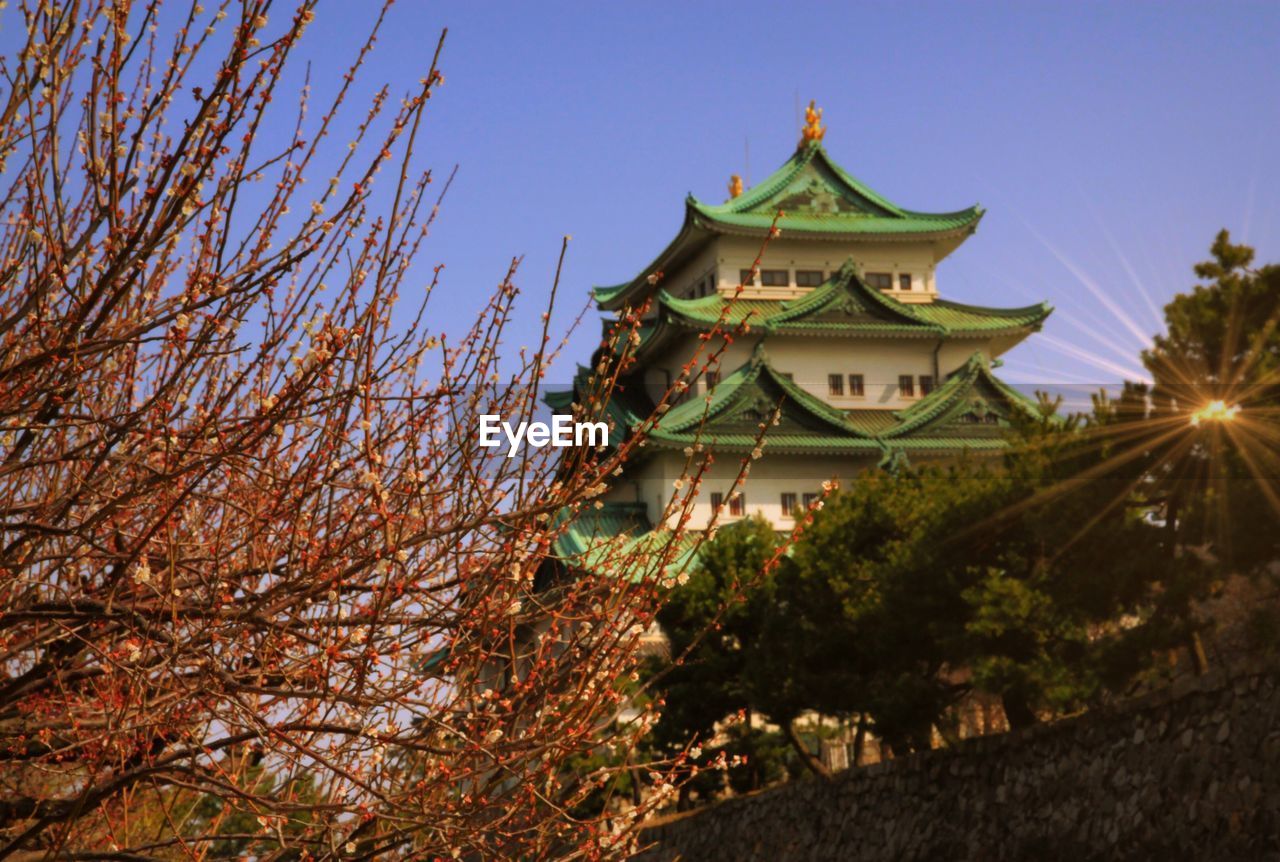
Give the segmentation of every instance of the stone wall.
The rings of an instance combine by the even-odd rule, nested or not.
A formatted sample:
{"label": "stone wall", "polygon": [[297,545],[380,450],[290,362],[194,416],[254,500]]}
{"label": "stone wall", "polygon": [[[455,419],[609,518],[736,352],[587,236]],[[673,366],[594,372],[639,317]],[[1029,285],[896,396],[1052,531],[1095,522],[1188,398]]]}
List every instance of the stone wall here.
{"label": "stone wall", "polygon": [[1273,666],[1227,675],[1209,675],[1121,705],[1023,731],[963,741],[955,748],[931,751],[842,773],[829,783],[806,780],[654,823],[642,833],[642,842],[653,846],[636,858],[649,862],[884,860],[1066,860],[1115,859],[1280,860],[1280,670]]}

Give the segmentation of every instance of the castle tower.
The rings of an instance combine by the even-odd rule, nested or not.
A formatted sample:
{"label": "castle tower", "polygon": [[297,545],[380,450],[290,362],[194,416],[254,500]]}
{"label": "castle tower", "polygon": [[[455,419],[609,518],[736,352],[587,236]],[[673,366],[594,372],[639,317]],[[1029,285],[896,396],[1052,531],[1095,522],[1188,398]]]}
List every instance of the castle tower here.
{"label": "castle tower", "polygon": [[[691,527],[705,526],[717,506],[721,522],[758,513],[785,530],[826,480],[850,477],[863,470],[909,458],[912,462],[1000,452],[1012,413],[1031,409],[1031,402],[993,374],[999,356],[1040,328],[1052,309],[1046,304],[1010,309],[973,306],[943,299],[939,287],[938,266],[976,230],[984,211],[977,206],[945,213],[910,211],[877,194],[835,163],[824,147],[820,112],[811,106],[797,151],[778,170],[749,190],[731,180],[729,201],[715,206],[688,196],[680,231],[646,268],[627,282],[592,290],[599,308],[606,313],[648,305],[635,364],[607,409],[622,431],[645,418],[718,320],[750,324],[723,352],[719,369],[704,374],[668,412],[604,497],[605,506],[580,516],[559,544],[569,556],[605,535],[642,534],[659,520],[695,441],[714,451],[718,459],[703,484]],[[751,453],[760,424],[777,406],[781,413],[741,495],[728,493],[742,456]],[[573,392],[548,396],[552,407],[565,410],[585,389],[588,371],[581,369]],[[752,265],[767,239],[768,245],[754,274]],[[769,239],[778,212],[778,234]]]}

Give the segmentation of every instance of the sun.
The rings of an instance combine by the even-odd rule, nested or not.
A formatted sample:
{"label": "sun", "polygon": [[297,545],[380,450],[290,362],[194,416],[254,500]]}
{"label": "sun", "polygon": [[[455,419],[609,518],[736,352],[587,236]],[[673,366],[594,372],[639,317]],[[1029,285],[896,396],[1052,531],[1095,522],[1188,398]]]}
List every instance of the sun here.
{"label": "sun", "polygon": [[1190,415],[1190,425],[1198,426],[1203,422],[1229,422],[1235,419],[1240,410],[1239,405],[1229,405],[1222,399],[1216,399],[1208,402]]}

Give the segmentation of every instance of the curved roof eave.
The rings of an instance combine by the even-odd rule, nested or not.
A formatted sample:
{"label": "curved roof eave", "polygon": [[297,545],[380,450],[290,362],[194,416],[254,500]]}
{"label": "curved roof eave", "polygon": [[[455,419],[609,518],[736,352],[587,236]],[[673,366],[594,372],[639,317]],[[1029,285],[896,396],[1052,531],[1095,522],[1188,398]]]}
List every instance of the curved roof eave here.
{"label": "curved roof eave", "polygon": [[601,310],[616,310],[629,300],[633,300],[644,289],[651,291],[661,282],[657,278],[650,284],[649,279],[681,259],[695,253],[714,233],[701,223],[689,202],[691,196],[686,202],[684,219],[678,233],[658,255],[635,277],[629,281],[610,286],[594,286],[591,292]]}

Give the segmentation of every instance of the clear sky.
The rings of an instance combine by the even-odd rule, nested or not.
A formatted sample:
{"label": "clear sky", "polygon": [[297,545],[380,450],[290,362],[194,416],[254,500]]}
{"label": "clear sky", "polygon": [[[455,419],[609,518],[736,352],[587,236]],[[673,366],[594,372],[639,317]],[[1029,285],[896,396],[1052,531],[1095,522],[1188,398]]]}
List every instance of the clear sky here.
{"label": "clear sky", "polygon": [[[628,3],[524,4],[407,2],[398,7],[371,74],[395,80],[426,60],[439,27],[449,26],[442,88],[425,150],[435,165],[461,165],[428,255],[446,263],[454,314],[466,318],[473,289],[492,285],[512,254],[526,255],[520,285],[532,298],[545,295],[561,234],[573,235],[564,284],[574,312],[590,284],[623,281],[644,266],[677,231],[686,191],[719,203],[733,171],[759,180],[789,156],[798,137],[797,104],[815,98],[825,111],[827,150],[853,174],[895,202],[915,209],[950,210],[980,201],[989,211],[979,230],[939,271],[939,290],[950,299],[996,305],[1020,305],[1045,299],[1058,308],[1047,328],[1008,356],[1004,373],[1012,380],[1103,382],[1140,370],[1135,355],[1159,325],[1157,310],[1173,293],[1194,283],[1190,270],[1221,226],[1258,247],[1261,260],[1280,260],[1280,3]],[[321,15],[319,38],[330,41],[360,18],[354,2]],[[584,362],[600,332],[593,321],[575,340],[570,359]]]}
{"label": "clear sky", "polygon": [[[528,299],[510,344],[532,343],[562,235],[572,234],[558,324],[568,325],[593,284],[623,281],[644,266],[677,231],[686,192],[719,203],[733,171],[757,181],[790,156],[798,135],[797,105],[814,98],[825,111],[827,149],[848,170],[888,198],[909,208],[950,211],[979,201],[989,211],[977,233],[939,269],[939,290],[950,299],[992,305],[1021,305],[1046,299],[1058,309],[1043,332],[1009,354],[1003,374],[1013,381],[1108,382],[1139,371],[1137,352],[1159,325],[1157,310],[1173,293],[1194,283],[1191,270],[1221,226],[1258,247],[1261,260],[1280,260],[1280,3],[759,3],[502,3],[401,1],[365,72],[368,85],[385,80],[407,91],[426,69],[440,28],[450,28],[442,65],[447,81],[431,104],[422,151],[441,176],[457,163],[460,171],[423,257],[423,280],[437,261],[447,266],[435,317],[438,328],[463,329],[515,254],[525,258],[519,282]],[[305,48],[320,95],[340,73],[376,7],[367,0],[323,3]],[[594,312],[573,342],[568,360],[585,362],[600,335]],[[553,379],[566,381],[572,368],[563,363]]]}

